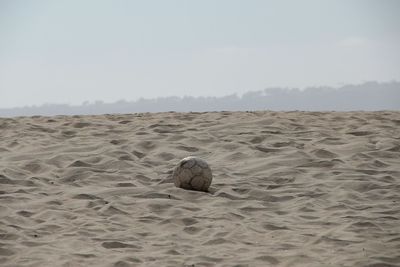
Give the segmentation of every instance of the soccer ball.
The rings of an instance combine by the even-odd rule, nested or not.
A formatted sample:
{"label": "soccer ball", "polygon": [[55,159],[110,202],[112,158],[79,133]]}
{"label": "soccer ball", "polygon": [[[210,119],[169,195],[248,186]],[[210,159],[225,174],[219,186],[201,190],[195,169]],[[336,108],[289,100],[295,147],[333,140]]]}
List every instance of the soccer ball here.
{"label": "soccer ball", "polygon": [[174,182],[175,186],[180,188],[192,190],[201,191],[207,192],[210,185],[212,181],[212,173],[210,168],[208,164],[203,160],[199,158],[195,157],[186,157],[180,161],[174,169],[172,175]]}

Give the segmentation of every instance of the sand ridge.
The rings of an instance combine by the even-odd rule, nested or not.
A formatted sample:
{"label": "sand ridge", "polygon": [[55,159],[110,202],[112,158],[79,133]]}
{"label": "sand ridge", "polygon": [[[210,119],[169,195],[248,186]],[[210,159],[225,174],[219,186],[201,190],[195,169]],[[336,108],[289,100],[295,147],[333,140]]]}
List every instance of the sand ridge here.
{"label": "sand ridge", "polygon": [[[117,115],[0,118],[0,266],[294,266],[400,266],[400,112],[266,112],[152,113]],[[192,154],[205,159],[211,166],[214,176],[210,193],[188,191],[174,187],[171,177],[172,169],[179,160]]]}

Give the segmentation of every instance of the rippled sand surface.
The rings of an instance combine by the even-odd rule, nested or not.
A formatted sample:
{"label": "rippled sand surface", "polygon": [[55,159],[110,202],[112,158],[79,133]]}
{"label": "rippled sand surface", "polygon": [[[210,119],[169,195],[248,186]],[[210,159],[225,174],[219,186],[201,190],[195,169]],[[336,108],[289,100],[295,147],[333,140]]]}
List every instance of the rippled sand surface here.
{"label": "rippled sand surface", "polygon": [[[174,113],[89,116],[25,117],[0,120],[0,266],[288,266],[400,266],[400,112],[328,112],[324,113],[302,112],[242,112]],[[175,188],[171,179],[172,168],[180,159],[190,155],[202,157],[210,164],[215,177],[209,193],[191,191]]]}

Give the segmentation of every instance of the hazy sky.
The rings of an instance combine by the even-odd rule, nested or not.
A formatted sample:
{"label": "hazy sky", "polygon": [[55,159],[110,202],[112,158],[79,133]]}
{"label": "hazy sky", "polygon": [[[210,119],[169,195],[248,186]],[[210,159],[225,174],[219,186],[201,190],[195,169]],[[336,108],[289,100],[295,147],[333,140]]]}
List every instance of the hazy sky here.
{"label": "hazy sky", "polygon": [[94,0],[36,1],[0,0],[0,108],[48,103],[80,104],[84,101],[102,100],[108,102],[124,99],[131,100],[161,96],[208,95],[218,96],[262,89],[273,86],[304,87],[318,85],[338,86],[344,83],[359,83],[372,80],[381,81],[400,80],[400,0],[304,0],[300,1],[234,0],[182,0],[104,1]]}

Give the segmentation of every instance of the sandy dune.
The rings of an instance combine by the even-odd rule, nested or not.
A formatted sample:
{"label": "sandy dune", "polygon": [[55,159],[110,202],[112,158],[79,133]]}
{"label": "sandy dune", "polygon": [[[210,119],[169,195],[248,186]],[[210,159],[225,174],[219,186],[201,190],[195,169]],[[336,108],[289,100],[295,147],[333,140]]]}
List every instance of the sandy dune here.
{"label": "sandy dune", "polygon": [[[170,113],[91,116],[24,117],[12,119],[0,119],[0,266],[297,266],[400,266],[400,112],[350,112],[346,113],[276,112],[215,112],[211,113]],[[214,174],[211,193],[203,193],[175,188],[170,177],[172,168],[180,159],[190,155],[199,156],[208,161]]]}

